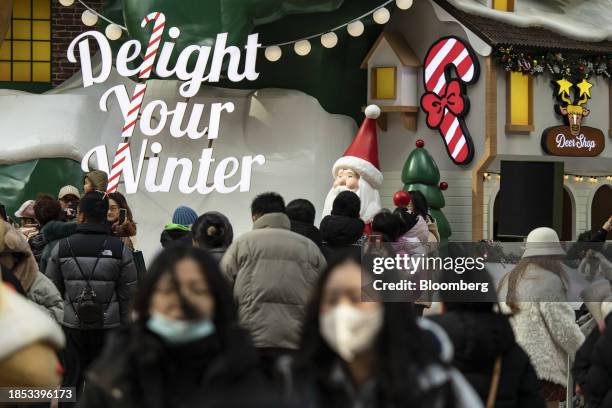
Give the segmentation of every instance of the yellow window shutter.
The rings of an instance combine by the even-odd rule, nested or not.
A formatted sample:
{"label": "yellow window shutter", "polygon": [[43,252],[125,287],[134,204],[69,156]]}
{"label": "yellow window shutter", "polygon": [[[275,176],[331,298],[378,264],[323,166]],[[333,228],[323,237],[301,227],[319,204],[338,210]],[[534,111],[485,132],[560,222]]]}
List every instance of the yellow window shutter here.
{"label": "yellow window shutter", "polygon": [[374,68],[372,74],[372,99],[396,99],[396,67],[380,67],[378,68]]}

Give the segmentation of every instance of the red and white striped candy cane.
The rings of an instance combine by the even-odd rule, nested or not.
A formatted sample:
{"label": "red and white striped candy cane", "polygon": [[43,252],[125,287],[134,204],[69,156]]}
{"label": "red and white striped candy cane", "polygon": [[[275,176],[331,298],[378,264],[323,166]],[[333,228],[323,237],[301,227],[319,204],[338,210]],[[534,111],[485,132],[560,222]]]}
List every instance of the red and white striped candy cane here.
{"label": "red and white striped candy cane", "polygon": [[[165,15],[159,11],[148,14],[142,21],[140,26],[144,28],[151,21],[155,22],[139,73],[139,78],[141,82],[137,83],[133,95],[131,99],[128,113],[125,120],[121,135],[125,140],[132,136],[142,105],[147,85],[147,79],[150,77],[164,30],[165,24]],[[118,186],[120,177],[123,171],[123,166],[126,156],[130,154],[129,143],[123,142],[118,145],[113,164],[110,170],[109,180],[107,192],[114,192]]]}
{"label": "red and white striped candy cane", "polygon": [[[454,79],[459,81],[464,89],[464,85],[476,83],[480,72],[478,59],[471,47],[455,36],[449,36],[439,40],[430,47],[425,59],[423,80],[426,91],[442,98],[446,97],[448,82]],[[437,128],[443,138],[448,154],[455,164],[467,164],[472,160],[474,153],[473,143],[463,117],[469,108],[466,95],[462,94],[461,97],[466,100],[465,111],[458,116],[445,107],[443,117]],[[420,103],[423,107],[423,97]]]}

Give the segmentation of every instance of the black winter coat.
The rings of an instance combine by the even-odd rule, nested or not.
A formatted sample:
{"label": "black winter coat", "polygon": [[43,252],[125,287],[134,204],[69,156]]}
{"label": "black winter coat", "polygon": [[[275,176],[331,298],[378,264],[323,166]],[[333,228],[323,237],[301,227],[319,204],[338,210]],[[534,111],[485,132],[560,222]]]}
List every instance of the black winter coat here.
{"label": "black winter coat", "polygon": [[344,255],[346,253],[350,253],[359,256],[361,252],[359,241],[363,235],[365,225],[361,219],[344,216],[329,215],[324,217],[320,224],[320,230],[323,241],[322,252],[328,263],[335,257]]}
{"label": "black winter coat", "polygon": [[[591,355],[591,364],[585,379],[586,386],[583,390],[587,400],[593,407],[600,408],[612,408],[612,314],[609,314],[605,321],[606,327],[604,331],[594,344]],[[597,327],[594,331],[598,331]]]}
{"label": "black winter coat", "polygon": [[44,249],[47,244],[45,237],[42,232],[41,232],[29,238],[28,243],[36,260],[37,263],[40,264],[41,259]]}
{"label": "black winter coat", "polygon": [[322,243],[321,233],[317,227],[312,224],[300,221],[290,220],[291,224],[291,231],[292,231],[308,238],[314,242],[318,247],[321,247]]}
{"label": "black winter coat", "polygon": [[228,407],[227,403],[235,399],[248,400],[243,406],[274,406],[256,404],[257,397],[264,394],[267,388],[258,368],[256,351],[248,335],[240,329],[235,328],[226,347],[222,348],[218,335],[214,334],[199,341],[179,346],[168,347],[160,338],[143,327],[135,325],[128,328],[123,328],[111,335],[101,356],[91,367],[86,376],[87,382],[79,408],[157,408],[170,407],[174,408],[200,406],[205,407]]}
{"label": "black winter coat", "polygon": [[495,407],[500,408],[545,408],[545,402],[539,394],[539,381],[527,355],[516,342],[513,332],[507,317],[503,315],[477,312],[461,311],[450,311],[441,315],[434,316],[430,319],[442,326],[449,336],[454,346],[453,365],[460,370],[479,395],[485,405],[489,392],[495,359],[502,354],[501,373]]}
{"label": "black winter coat", "polygon": [[601,228],[594,233],[589,241],[590,242],[605,242],[607,237],[608,233],[605,229]]}
{"label": "black winter coat", "polygon": [[[137,274],[131,251],[117,238],[110,235],[110,231],[106,224],[91,224],[87,223],[78,225],[75,234],[60,241],[53,250],[46,271],[47,277],[52,280],[64,298],[64,314],[63,325],[72,328],[82,328],[76,312],[79,297],[87,287],[87,281],[96,294],[96,303],[102,303],[104,312],[104,320],[102,328],[107,329],[127,324],[129,320],[129,305],[136,287]],[[69,248],[72,247],[76,262]],[[93,269],[98,257],[97,266]]]}
{"label": "black winter coat", "polygon": [[586,401],[592,404],[593,397],[590,391],[589,385],[587,381],[589,371],[592,365],[592,357],[594,348],[601,335],[598,327],[595,327],[586,338],[584,342],[575,355],[574,363],[572,369],[572,374],[574,377],[575,381],[581,388]]}

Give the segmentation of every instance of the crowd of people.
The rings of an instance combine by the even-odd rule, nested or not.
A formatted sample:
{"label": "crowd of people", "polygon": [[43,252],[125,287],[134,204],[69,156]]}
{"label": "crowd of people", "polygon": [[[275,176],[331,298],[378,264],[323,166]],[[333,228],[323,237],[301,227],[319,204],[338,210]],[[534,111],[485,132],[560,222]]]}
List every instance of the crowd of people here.
{"label": "crowd of people", "polygon": [[[0,286],[0,387],[75,387],[81,407],[365,407],[554,407],[566,398],[567,359],[575,356],[576,390],[590,407],[612,407],[612,291],[609,280],[598,280],[587,288],[590,331],[576,323],[576,314],[567,301],[567,282],[560,262],[565,253],[554,230],[542,226],[528,235],[522,259],[498,284],[499,303],[490,300],[463,302],[440,295],[438,313],[431,312],[431,298],[412,302],[384,302],[380,299],[362,300],[362,279],[362,250],[368,231],[390,245],[437,243],[440,239],[423,194],[413,191],[408,207],[380,211],[367,227],[360,218],[360,197],[346,190],[335,197],[330,214],[315,226],[315,206],[305,198],[286,203],[281,195],[272,192],[259,195],[251,202],[252,230],[235,238],[230,219],[218,211],[198,212],[180,205],[160,233],[160,251],[147,269],[138,259],[137,221],[125,197],[119,192],[107,194],[107,174],[96,170],[85,175],[82,189],[65,185],[56,197],[44,194],[24,203],[15,214],[20,225],[0,221],[0,262],[4,284]],[[590,239],[602,242],[612,227],[612,217]],[[473,270],[480,281],[491,281],[486,271]]]}

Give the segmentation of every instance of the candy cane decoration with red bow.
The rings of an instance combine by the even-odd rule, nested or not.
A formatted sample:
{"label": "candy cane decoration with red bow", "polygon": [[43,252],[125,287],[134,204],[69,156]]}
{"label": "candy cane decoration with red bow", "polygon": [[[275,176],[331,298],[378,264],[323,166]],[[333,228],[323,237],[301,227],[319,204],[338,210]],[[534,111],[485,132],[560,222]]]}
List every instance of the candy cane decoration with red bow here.
{"label": "candy cane decoration with red bow", "polygon": [[141,82],[137,83],[132,97],[130,101],[130,107],[123,126],[122,132],[123,142],[118,145],[113,164],[110,170],[107,192],[113,192],[117,189],[122,172],[126,157],[131,154],[128,140],[132,136],[142,105],[147,86],[147,79],[150,77],[164,30],[165,24],[165,15],[159,11],[148,14],[142,21],[140,26],[144,28],[151,21],[155,22],[139,72],[139,78]]}
{"label": "candy cane decoration with red bow", "polygon": [[439,40],[431,46],[426,55],[423,79],[426,92],[421,98],[421,107],[427,115],[426,124],[433,129],[437,129],[443,138],[448,155],[455,164],[469,164],[474,157],[474,146],[464,119],[469,110],[469,102],[464,85],[476,83],[480,72],[478,58],[470,46],[457,37],[449,36]]}

